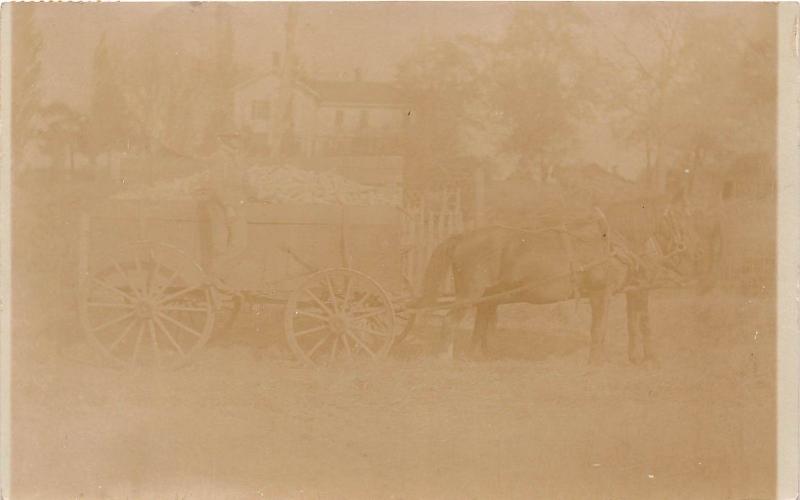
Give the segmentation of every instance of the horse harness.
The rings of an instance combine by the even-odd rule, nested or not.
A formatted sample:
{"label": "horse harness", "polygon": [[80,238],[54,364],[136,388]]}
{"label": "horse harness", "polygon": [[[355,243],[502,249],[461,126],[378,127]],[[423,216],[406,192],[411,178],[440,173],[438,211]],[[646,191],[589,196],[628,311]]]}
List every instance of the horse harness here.
{"label": "horse harness", "polygon": [[[528,233],[542,233],[548,231],[556,231],[561,233],[570,264],[569,272],[543,280],[538,280],[523,284],[513,289],[484,296],[479,299],[455,301],[443,304],[439,303],[429,306],[408,308],[417,312],[457,308],[477,305],[516,295],[530,289],[540,286],[546,282],[562,278],[569,278],[572,284],[573,296],[577,304],[580,297],[577,276],[590,269],[604,264],[613,259],[617,259],[630,270],[632,275],[640,275],[651,267],[665,268],[662,262],[686,251],[686,247],[677,234],[671,235],[678,240],[674,248],[664,252],[658,243],[653,237],[649,237],[648,243],[656,246],[657,256],[655,262],[647,262],[623,244],[612,241],[607,221],[599,207],[597,211],[601,224],[601,233],[606,243],[606,251],[604,256],[583,264],[576,265],[571,239],[576,238],[586,241],[584,238],[566,229],[566,223],[554,226],[538,229],[526,229],[503,226],[497,226]],[[647,278],[643,284],[635,283],[623,288],[622,292],[651,288]]]}

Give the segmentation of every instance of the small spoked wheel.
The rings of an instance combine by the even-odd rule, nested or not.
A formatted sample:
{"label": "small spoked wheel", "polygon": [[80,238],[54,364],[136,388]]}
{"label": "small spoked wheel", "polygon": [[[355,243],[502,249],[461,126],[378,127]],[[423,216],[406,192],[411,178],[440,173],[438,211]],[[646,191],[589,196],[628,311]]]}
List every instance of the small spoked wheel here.
{"label": "small spoked wheel", "polygon": [[343,360],[351,361],[359,358],[373,360],[386,356],[395,337],[394,312],[390,298],[386,292],[375,280],[360,272],[348,269],[329,269],[312,274],[290,296],[285,313],[285,328],[288,344],[295,356],[306,363],[317,365],[331,365]]}
{"label": "small spoked wheel", "polygon": [[80,291],[80,318],[84,333],[92,345],[118,367],[140,367],[173,368],[185,364],[193,354],[205,345],[211,333],[214,322],[215,308],[210,289],[205,281],[203,272],[190,258],[178,249],[163,244],[144,242],[130,245],[119,256],[105,259],[99,268],[85,278]]}

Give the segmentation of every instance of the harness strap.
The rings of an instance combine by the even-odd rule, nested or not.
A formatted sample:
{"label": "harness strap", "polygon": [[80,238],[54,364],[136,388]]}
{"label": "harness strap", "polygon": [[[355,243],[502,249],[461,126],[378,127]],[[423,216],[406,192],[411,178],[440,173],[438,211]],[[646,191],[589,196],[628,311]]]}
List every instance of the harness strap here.
{"label": "harness strap", "polygon": [[577,280],[576,269],[574,258],[574,251],[570,235],[566,229],[566,224],[562,224],[562,231],[559,231],[561,236],[562,242],[565,248],[566,253],[569,266],[569,274],[572,291],[572,298],[576,299],[576,309],[577,307],[577,301],[579,297],[579,292]]}

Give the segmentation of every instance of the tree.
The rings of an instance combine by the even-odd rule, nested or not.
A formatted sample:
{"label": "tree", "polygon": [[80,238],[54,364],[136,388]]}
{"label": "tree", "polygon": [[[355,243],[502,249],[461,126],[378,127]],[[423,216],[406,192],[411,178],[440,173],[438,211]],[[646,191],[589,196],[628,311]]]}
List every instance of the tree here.
{"label": "tree", "polygon": [[580,40],[588,20],[581,10],[569,5],[526,6],[516,9],[503,37],[495,48],[495,57],[491,68],[494,100],[498,112],[507,119],[511,129],[504,148],[522,156],[528,164],[534,164],[546,172],[555,164],[563,160],[568,151],[576,145],[578,125],[591,116],[596,94],[595,87],[597,61]]}
{"label": "tree", "polygon": [[232,93],[239,71],[233,60],[233,28],[228,5],[205,5],[189,8],[184,4],[162,8],[137,29],[119,35],[125,37],[110,52],[117,69],[117,83],[123,96],[131,127],[130,134],[147,153],[168,150],[190,156],[197,151],[215,144],[214,136],[231,125],[232,111]]}
{"label": "tree", "polygon": [[[617,132],[631,143],[640,145],[643,149],[645,159],[642,180],[646,188],[659,191],[663,183],[664,137],[670,132],[664,116],[676,94],[676,83],[679,79],[683,41],[682,32],[685,22],[684,7],[667,6],[636,6],[627,10],[630,17],[626,39],[617,38],[617,47],[623,58],[618,62],[617,69],[621,80],[615,89],[612,99],[620,111]],[[637,34],[634,27],[638,27],[642,32]]]}
{"label": "tree", "polygon": [[618,49],[622,56],[617,67],[621,76],[611,103],[617,107],[618,130],[632,143],[643,147],[645,155],[644,183],[653,191],[662,191],[666,186],[667,171],[671,169],[690,174],[687,178],[690,185],[696,174],[715,164],[728,164],[740,155],[771,150],[774,136],[775,60],[774,36],[768,10],[750,7],[752,12],[706,9],[689,10],[670,6],[647,6],[629,11],[632,21],[647,29],[638,37],[630,36],[624,41],[618,39]]}
{"label": "tree", "polygon": [[93,62],[93,89],[90,107],[88,128],[84,148],[92,164],[99,152],[107,152],[121,148],[129,138],[130,126],[129,117],[126,111],[124,96],[117,82],[118,76],[112,63],[105,33],[103,34],[95,50]]}
{"label": "tree", "polygon": [[688,21],[684,34],[683,58],[685,62],[685,71],[678,85],[679,96],[667,117],[673,131],[666,139],[673,148],[684,153],[686,163],[694,174],[712,162],[719,164],[729,163],[742,154],[761,153],[773,149],[775,122],[775,52],[774,37],[757,22],[742,25],[738,16],[727,14],[706,18],[698,17]]}
{"label": "tree", "polygon": [[14,164],[15,174],[19,174],[24,168],[27,148],[36,137],[37,125],[36,121],[41,107],[41,94],[39,83],[41,70],[40,63],[40,54],[42,47],[42,37],[36,25],[35,15],[36,3],[29,4],[15,4],[11,7],[13,28],[12,53],[12,122],[11,127],[12,153],[15,158]]}
{"label": "tree", "polygon": [[78,149],[86,121],[80,113],[63,103],[57,102],[44,106],[40,109],[41,121],[44,125],[35,134],[40,150],[51,159],[50,172],[51,178],[55,178],[59,170],[65,171],[68,164],[68,173],[72,175],[74,168],[74,155]]}
{"label": "tree", "polygon": [[223,3],[215,5],[214,19],[215,41],[213,67],[213,74],[209,74],[209,81],[213,89],[214,107],[214,117],[210,123],[209,138],[213,138],[224,130],[229,129],[233,126],[233,88],[235,84],[234,39],[231,17],[230,6]]}
{"label": "tree", "polygon": [[477,126],[478,122],[475,116],[475,103],[480,102],[480,85],[481,67],[479,58],[481,46],[479,41],[461,38],[454,40],[420,43],[398,67],[397,82],[410,104],[407,118],[410,124],[406,141],[407,156],[412,164],[420,168],[420,174],[430,170],[442,169],[454,159],[465,155],[469,149],[467,144],[471,128]]}

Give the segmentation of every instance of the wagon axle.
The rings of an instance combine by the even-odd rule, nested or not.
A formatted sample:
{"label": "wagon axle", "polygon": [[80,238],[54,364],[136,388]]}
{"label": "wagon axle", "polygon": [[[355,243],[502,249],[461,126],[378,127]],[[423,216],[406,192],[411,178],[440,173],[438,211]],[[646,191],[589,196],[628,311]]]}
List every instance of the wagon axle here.
{"label": "wagon axle", "polygon": [[152,319],[155,315],[156,310],[155,305],[149,299],[144,299],[136,305],[134,309],[136,316],[142,319]]}
{"label": "wagon axle", "polygon": [[328,326],[330,330],[334,335],[341,336],[345,334],[349,325],[349,321],[346,315],[340,313],[333,316],[328,320]]}

